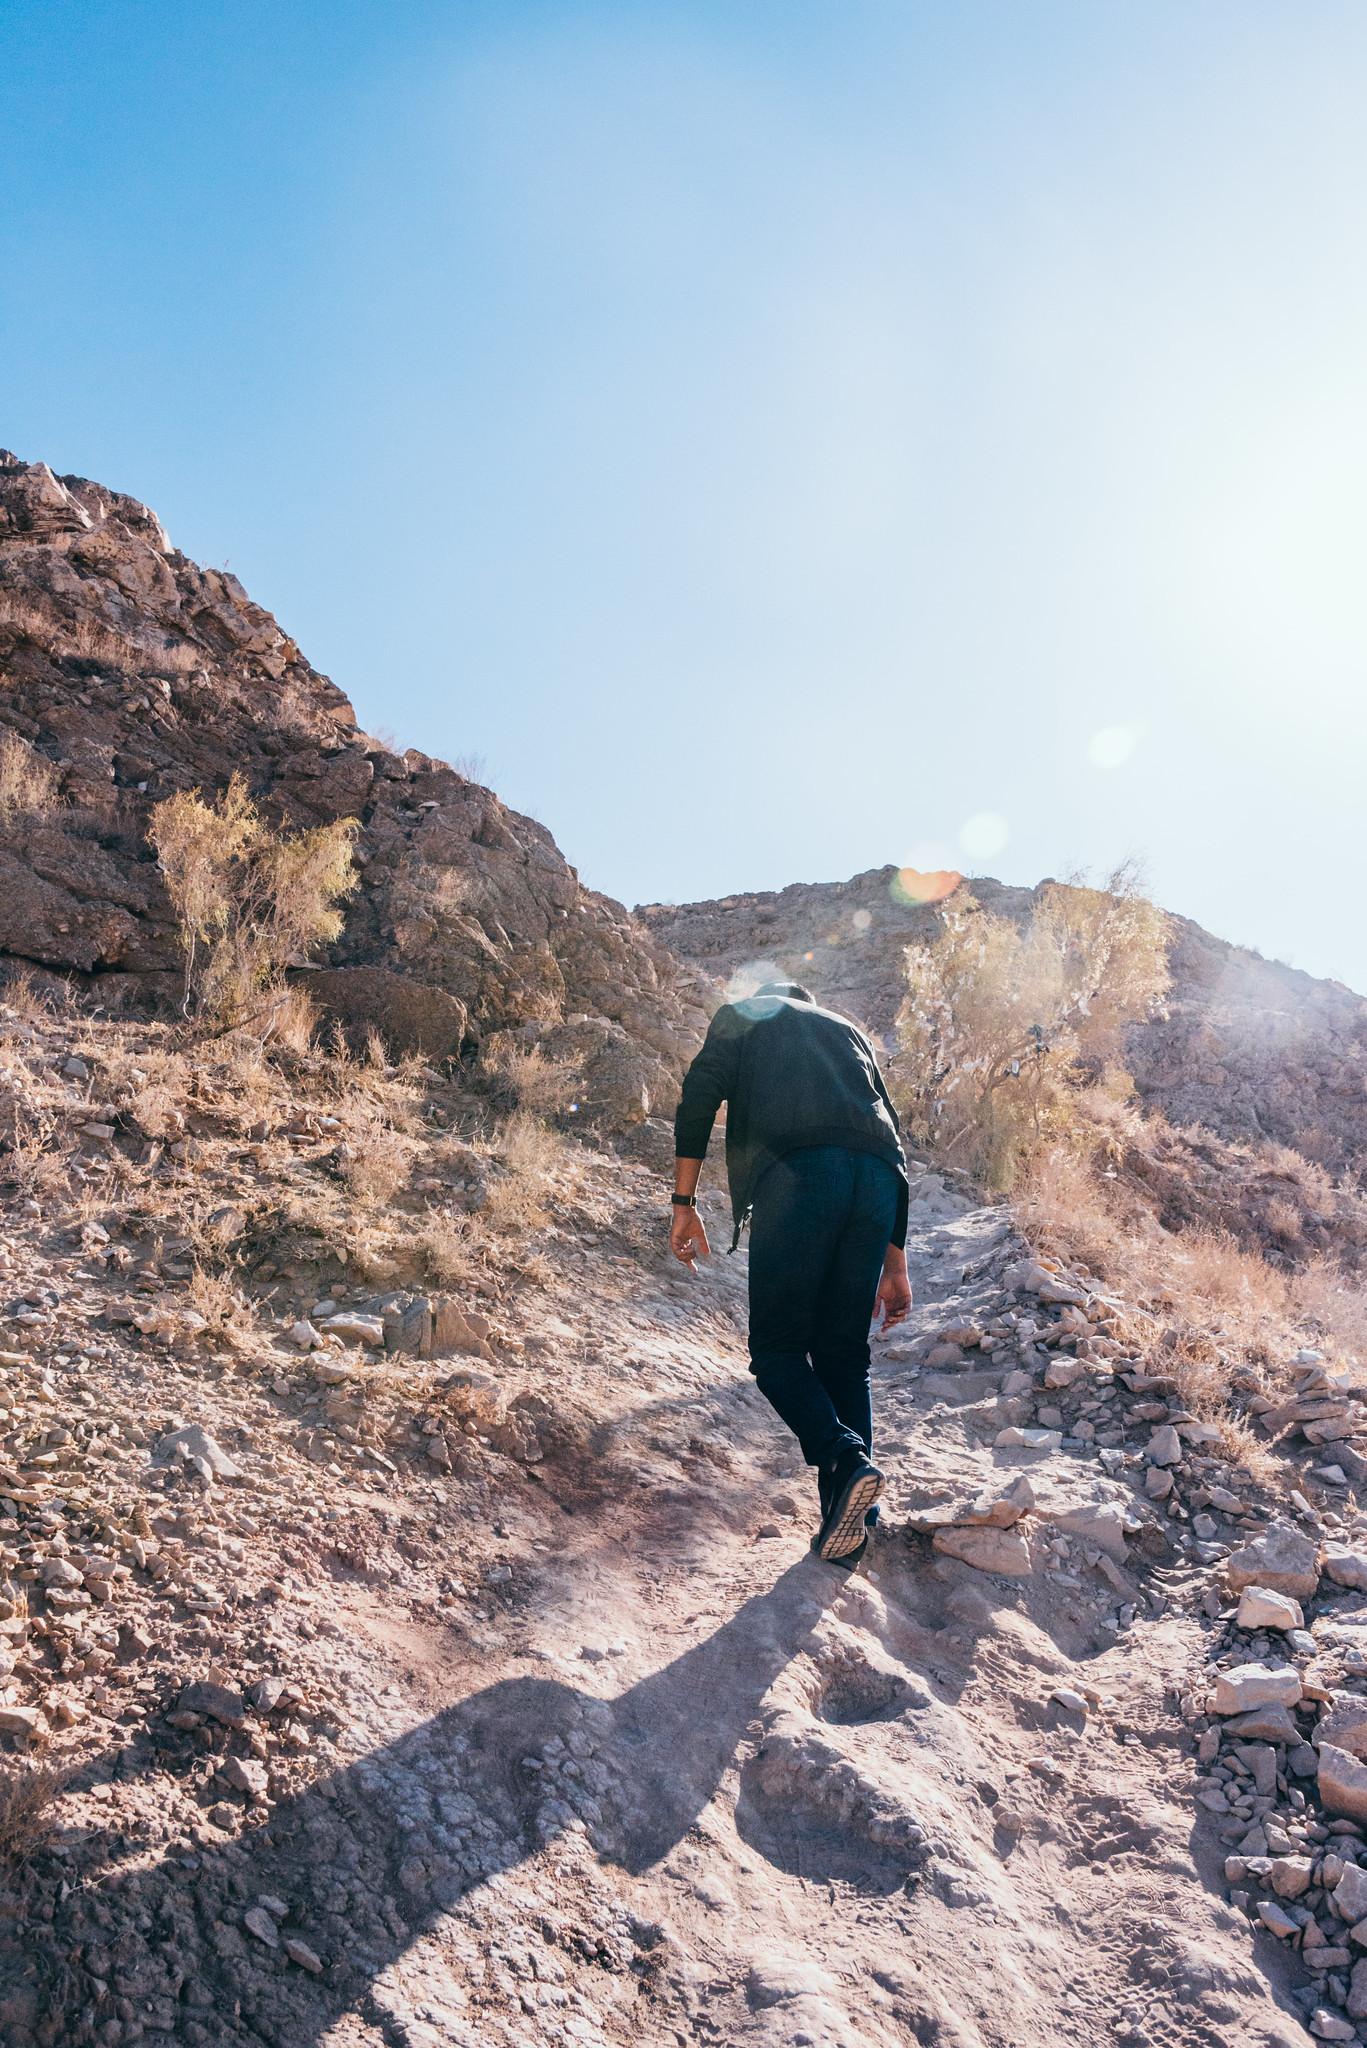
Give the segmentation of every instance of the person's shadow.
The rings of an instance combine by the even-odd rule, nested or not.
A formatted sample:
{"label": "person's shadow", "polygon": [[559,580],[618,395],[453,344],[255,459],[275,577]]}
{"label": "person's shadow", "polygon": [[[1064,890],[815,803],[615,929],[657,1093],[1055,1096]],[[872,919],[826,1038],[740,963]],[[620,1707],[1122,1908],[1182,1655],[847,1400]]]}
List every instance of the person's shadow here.
{"label": "person's shadow", "polygon": [[[139,2017],[179,2040],[311,2048],[345,2012],[357,2012],[395,2043],[404,2039],[369,1992],[377,1977],[469,1893],[578,1823],[601,1858],[635,1874],[646,1872],[679,1842],[712,1796],[760,1702],[845,1583],[840,1572],[805,1558],[694,1648],[608,1702],[553,1679],[525,1676],[495,1683],[276,1807],[265,1823],[220,1850],[202,1851],[194,1872],[173,1859],[135,1874],[91,1871],[59,1909],[52,1933],[65,1952],[71,2013],[90,2016],[91,2030],[61,2034],[62,2042],[103,2041],[104,2015],[116,2014],[120,1986],[138,1985]],[[282,1942],[298,1936],[325,1965],[317,1976],[265,1945],[243,1923],[255,1907]],[[277,1925],[262,1896],[287,1903],[289,1915]]]}

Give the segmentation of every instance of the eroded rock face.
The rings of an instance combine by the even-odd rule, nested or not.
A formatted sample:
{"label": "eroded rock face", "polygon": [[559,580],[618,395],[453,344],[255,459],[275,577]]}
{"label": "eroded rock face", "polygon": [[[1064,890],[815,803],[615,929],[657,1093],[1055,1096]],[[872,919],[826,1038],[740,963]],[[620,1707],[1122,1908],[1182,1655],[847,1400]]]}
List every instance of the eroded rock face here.
{"label": "eroded rock face", "polygon": [[[1230,1141],[1276,1139],[1335,1169],[1367,1162],[1367,1092],[1360,1083],[1367,1052],[1367,1001],[1335,981],[1320,980],[1221,941],[1186,919],[1172,918],[1169,956],[1173,987],[1159,1014],[1130,1033],[1126,1056],[1141,1095],[1177,1125],[1198,1124]],[[805,885],[678,906],[642,905],[637,914],[672,952],[723,981],[748,962],[763,962],[810,985],[819,998],[854,1016],[880,1038],[890,1034],[902,994],[904,947],[934,938],[937,907],[908,901],[891,865],[837,883]],[[974,877],[970,889],[985,909],[1023,922],[1038,892]]]}
{"label": "eroded rock face", "polygon": [[59,771],[59,808],[19,810],[0,825],[0,954],[64,974],[99,978],[103,995],[143,1003],[166,998],[180,970],[174,923],[144,836],[150,805],[179,788],[220,789],[237,768],[267,812],[293,828],[354,816],[363,882],[340,940],[313,980],[314,996],[351,1026],[378,1025],[393,1042],[446,1058],[470,1049],[489,1030],[558,1031],[562,1049],[584,1060],[584,1113],[612,1129],[671,1112],[679,1075],[706,1022],[696,990],[661,946],[621,905],[585,889],[545,829],[439,761],[413,751],[399,756],[359,731],[349,702],[229,573],[200,568],[172,546],[154,514],[133,499],[0,451],[0,721]]}

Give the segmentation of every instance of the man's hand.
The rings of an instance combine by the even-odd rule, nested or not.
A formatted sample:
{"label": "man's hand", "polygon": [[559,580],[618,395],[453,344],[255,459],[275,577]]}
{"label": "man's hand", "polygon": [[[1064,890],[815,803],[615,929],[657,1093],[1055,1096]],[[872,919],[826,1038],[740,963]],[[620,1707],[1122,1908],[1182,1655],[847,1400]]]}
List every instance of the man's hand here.
{"label": "man's hand", "polygon": [[696,1208],[680,1205],[673,1208],[670,1232],[670,1247],[676,1257],[691,1268],[697,1257],[710,1258],[710,1245],[702,1218]]}
{"label": "man's hand", "polygon": [[881,1328],[885,1332],[906,1319],[912,1305],[912,1291],[907,1270],[905,1252],[901,1248],[890,1246],[886,1255],[882,1275],[876,1296],[875,1324],[881,1323]]}

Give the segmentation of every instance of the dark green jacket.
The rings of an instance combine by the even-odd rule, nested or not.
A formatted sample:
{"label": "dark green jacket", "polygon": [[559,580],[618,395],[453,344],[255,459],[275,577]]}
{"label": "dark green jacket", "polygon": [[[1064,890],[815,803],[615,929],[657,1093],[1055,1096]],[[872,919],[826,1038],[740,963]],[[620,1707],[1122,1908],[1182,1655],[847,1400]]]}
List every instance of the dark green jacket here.
{"label": "dark green jacket", "polygon": [[897,1171],[901,1185],[893,1243],[905,1244],[908,1188],[898,1120],[869,1042],[850,1020],[800,998],[766,995],[723,1006],[712,1019],[704,1043],[686,1073],[675,1121],[675,1147],[678,1157],[703,1159],[720,1105],[727,1103],[726,1161],[735,1225],[734,1250],[763,1171],[775,1160],[803,1147],[836,1146],[881,1156]]}

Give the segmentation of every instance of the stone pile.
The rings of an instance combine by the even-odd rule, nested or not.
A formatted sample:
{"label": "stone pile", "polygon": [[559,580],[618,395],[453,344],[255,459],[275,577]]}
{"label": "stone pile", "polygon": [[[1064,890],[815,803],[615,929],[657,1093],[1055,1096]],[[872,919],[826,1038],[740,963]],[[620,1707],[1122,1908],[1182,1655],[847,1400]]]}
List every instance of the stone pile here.
{"label": "stone pile", "polygon": [[1330,1372],[1317,1351],[1307,1350],[1296,1355],[1291,1396],[1277,1403],[1260,1396],[1249,1402],[1262,1430],[1274,1439],[1307,1444],[1315,1461],[1310,1475],[1324,1485],[1339,1488],[1367,1481],[1367,1460],[1359,1441],[1367,1431],[1367,1389],[1346,1372]]}
{"label": "stone pile", "polygon": [[1342,1647],[1356,1616],[1367,1629],[1367,1606],[1355,1586],[1367,1582],[1367,1523],[1356,1527],[1349,1540],[1323,1540],[1318,1515],[1304,1528],[1280,1521],[1229,1555],[1223,1573],[1238,1607],[1224,1612],[1223,1646],[1189,1709],[1197,1728],[1197,1802],[1212,1818],[1226,1849],[1225,1870],[1231,1904],[1280,1941],[1296,1949],[1309,1978],[1299,1995],[1311,2034],[1326,2041],[1367,2041],[1367,1694],[1362,1689],[1367,1659],[1352,1663]]}

